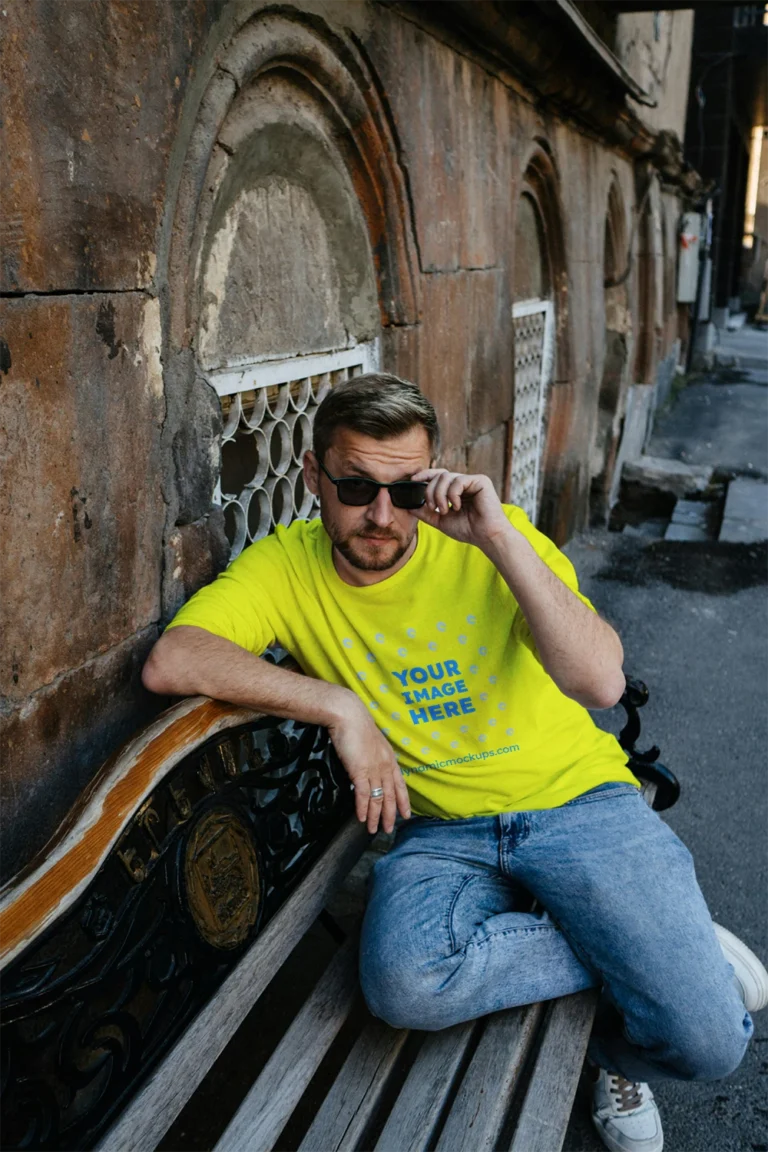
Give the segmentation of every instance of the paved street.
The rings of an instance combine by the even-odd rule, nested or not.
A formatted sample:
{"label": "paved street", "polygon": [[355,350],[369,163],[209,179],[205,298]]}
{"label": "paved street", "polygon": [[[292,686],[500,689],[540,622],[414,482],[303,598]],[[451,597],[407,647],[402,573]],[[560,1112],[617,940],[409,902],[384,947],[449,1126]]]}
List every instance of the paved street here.
{"label": "paved street", "polygon": [[[741,936],[764,960],[768,959],[768,791],[766,783],[768,652],[768,599],[766,595],[766,545],[656,541],[615,533],[594,533],[575,540],[567,549],[581,576],[583,587],[624,638],[627,671],[647,681],[652,697],[643,712],[642,748],[656,742],[662,749],[662,759],[680,778],[683,796],[666,817],[694,854],[699,880],[715,919]],[[659,422],[650,450],[653,455],[704,463],[758,479],[768,477],[768,379],[763,372],[719,372],[684,389],[671,412]],[[665,1152],[764,1152],[768,1147],[768,1011],[755,1017],[756,1035],[742,1067],[725,1082],[690,1085],[666,1082],[655,1086],[665,1128]],[[581,1091],[565,1145],[568,1152],[589,1152],[603,1148],[591,1129],[586,1094]],[[597,721],[613,727],[623,712],[599,714]]]}

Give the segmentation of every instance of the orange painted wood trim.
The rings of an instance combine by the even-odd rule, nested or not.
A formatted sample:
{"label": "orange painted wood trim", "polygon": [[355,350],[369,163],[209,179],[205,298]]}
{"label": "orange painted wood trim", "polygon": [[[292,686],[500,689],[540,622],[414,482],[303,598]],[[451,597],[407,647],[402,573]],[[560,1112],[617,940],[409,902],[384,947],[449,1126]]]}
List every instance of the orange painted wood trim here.
{"label": "orange painted wood trim", "polygon": [[5,965],[80,897],[142,801],[183,757],[216,733],[256,719],[262,714],[204,697],[194,697],[174,706],[138,734],[106,762],[42,853],[22,874],[14,878],[0,898],[0,967]]}

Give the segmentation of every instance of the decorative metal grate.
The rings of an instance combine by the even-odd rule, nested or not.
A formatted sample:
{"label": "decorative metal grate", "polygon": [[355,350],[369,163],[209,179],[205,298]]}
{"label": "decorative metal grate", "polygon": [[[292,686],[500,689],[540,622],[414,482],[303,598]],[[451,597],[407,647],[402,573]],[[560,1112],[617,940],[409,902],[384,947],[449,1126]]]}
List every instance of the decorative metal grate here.
{"label": "decorative metal grate", "polygon": [[225,528],[231,547],[231,559],[235,559],[247,544],[263,538],[279,524],[286,526],[296,519],[310,519],[318,514],[317,500],[304,485],[302,459],[312,442],[312,424],[319,403],[336,383],[378,368],[378,341],[337,352],[243,365],[208,372],[207,379],[220,396],[224,421],[221,475],[214,494],[214,503],[224,508]]}
{"label": "decorative metal grate", "polygon": [[0,1108],[2,1150],[93,1148],[125,1104],[223,982],[261,930],[310,870],[352,811],[348,780],[325,729],[267,717],[216,736],[190,753],[159,784],[128,823],[106,860],[77,902],[4,969],[2,985]]}
{"label": "decorative metal grate", "polygon": [[534,524],[537,518],[539,497],[539,472],[543,443],[545,396],[551,369],[553,345],[553,306],[551,301],[533,300],[513,306],[513,323],[515,338],[515,383],[513,440],[510,494],[511,501],[522,508]]}

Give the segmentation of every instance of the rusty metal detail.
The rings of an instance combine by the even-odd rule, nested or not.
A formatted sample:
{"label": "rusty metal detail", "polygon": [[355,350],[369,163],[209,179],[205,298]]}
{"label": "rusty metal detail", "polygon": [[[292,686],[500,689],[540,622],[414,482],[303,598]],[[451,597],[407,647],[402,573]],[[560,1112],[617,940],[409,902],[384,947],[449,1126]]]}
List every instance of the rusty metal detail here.
{"label": "rusty metal detail", "polygon": [[227,949],[236,947],[246,939],[258,915],[261,889],[256,852],[248,830],[230,810],[216,809],[205,814],[193,829],[186,846],[184,874],[187,901],[196,927],[203,938],[214,947]]}
{"label": "rusty metal detail", "polygon": [[137,857],[134,849],[117,850],[117,855],[132,880],[137,883],[141,883],[145,879],[147,874],[145,866]]}
{"label": "rusty metal detail", "polygon": [[349,783],[325,730],[269,717],[215,736],[181,761],[161,782],[127,823],[114,848],[79,900],[4,970],[0,1000],[0,1146],[4,1149],[88,1149],[94,1145],[141,1083],[207,1001],[315,861],[351,811]]}

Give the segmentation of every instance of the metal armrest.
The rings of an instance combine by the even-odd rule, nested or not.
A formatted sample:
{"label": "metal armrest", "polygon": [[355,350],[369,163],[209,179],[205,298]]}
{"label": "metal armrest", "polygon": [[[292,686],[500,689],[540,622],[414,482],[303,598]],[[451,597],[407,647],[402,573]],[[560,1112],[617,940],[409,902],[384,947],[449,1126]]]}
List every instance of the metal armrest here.
{"label": "metal armrest", "polygon": [[658,761],[660,750],[656,745],[644,752],[639,751],[635,746],[641,730],[641,726],[638,709],[646,704],[649,698],[649,691],[645,683],[637,679],[626,677],[626,689],[619,703],[625,709],[627,721],[619,736],[619,743],[628,756],[628,766],[637,777],[656,786],[656,791],[652,805],[655,811],[662,811],[671,807],[677,802],[681,790],[679,782],[674,773]]}

